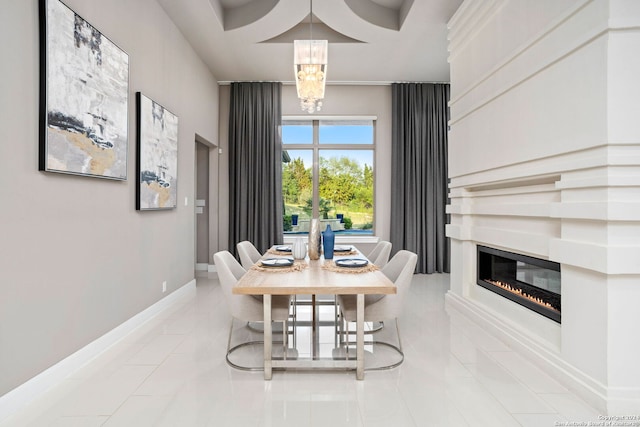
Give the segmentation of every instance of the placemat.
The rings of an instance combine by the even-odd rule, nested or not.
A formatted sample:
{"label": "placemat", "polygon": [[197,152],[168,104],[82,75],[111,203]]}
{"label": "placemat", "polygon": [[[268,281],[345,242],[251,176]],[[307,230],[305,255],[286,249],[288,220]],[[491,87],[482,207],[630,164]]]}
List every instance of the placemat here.
{"label": "placemat", "polygon": [[350,268],[340,267],[336,266],[334,261],[325,261],[321,267],[323,269],[329,271],[341,273],[347,273],[354,274],[371,272],[379,270],[380,268],[374,264],[370,263],[363,267],[354,268]]}
{"label": "placemat", "polygon": [[335,251],[334,249],[334,254],[333,252],[334,257],[339,256],[347,256],[356,255],[360,253],[356,250],[353,250],[353,249],[347,252],[345,251]]}
{"label": "placemat", "polygon": [[293,265],[288,267],[267,267],[261,266],[259,261],[250,268],[253,270],[264,272],[272,272],[281,273],[301,271],[309,266],[304,260],[295,260]]}
{"label": "placemat", "polygon": [[293,251],[279,251],[272,248],[271,248],[267,250],[267,253],[275,255],[286,256],[291,256],[292,252]]}

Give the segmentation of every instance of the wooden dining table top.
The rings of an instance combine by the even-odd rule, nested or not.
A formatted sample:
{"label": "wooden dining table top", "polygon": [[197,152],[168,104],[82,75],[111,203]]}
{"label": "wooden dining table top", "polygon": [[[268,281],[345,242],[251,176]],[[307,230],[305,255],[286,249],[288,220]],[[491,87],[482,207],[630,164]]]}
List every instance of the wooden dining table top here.
{"label": "wooden dining table top", "polygon": [[[396,286],[379,270],[360,273],[350,272],[345,268],[345,272],[331,271],[321,267],[326,262],[323,257],[317,260],[304,259],[308,266],[299,271],[262,271],[255,269],[250,269],[233,287],[233,294],[263,295],[268,294],[275,295],[310,294],[341,294],[346,295],[369,294],[396,294]],[[338,256],[334,255],[334,260],[342,258],[366,258],[362,255]],[[267,253],[263,258],[275,258],[279,257]]]}

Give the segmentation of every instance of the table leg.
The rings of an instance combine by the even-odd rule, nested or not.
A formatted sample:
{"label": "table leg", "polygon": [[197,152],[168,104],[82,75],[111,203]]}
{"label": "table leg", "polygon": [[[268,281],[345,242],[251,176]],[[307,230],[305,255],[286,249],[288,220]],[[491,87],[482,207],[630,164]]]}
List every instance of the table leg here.
{"label": "table leg", "polygon": [[319,342],[318,331],[318,317],[316,300],[316,296],[314,293],[312,296],[311,308],[312,318],[312,359],[318,359],[318,346]]}
{"label": "table leg", "polygon": [[364,294],[357,294],[357,300],[356,313],[357,317],[356,328],[356,375],[358,380],[364,380]]}
{"label": "table leg", "polygon": [[264,323],[264,380],[272,380],[272,334],[271,311],[271,304],[272,296],[268,294],[263,295]]}

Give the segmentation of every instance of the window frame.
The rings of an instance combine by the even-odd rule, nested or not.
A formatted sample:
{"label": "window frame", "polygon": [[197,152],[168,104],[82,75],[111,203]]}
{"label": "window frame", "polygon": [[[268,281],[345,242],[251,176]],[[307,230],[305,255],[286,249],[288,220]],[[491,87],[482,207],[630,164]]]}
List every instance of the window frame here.
{"label": "window frame", "polygon": [[[373,223],[372,234],[361,237],[369,238],[376,235],[376,198],[377,176],[376,162],[377,116],[330,116],[314,115],[312,116],[282,116],[282,123],[290,121],[303,121],[307,122],[311,121],[312,127],[312,143],[286,144],[282,141],[283,150],[308,150],[312,151],[312,199],[313,203],[312,218],[319,218],[319,207],[320,167],[319,162],[321,150],[360,151],[371,151],[373,155],[373,217]],[[372,121],[372,144],[335,144],[321,143],[319,139],[320,121]],[[358,235],[354,234],[352,235],[346,235],[343,237],[353,237]],[[285,233],[285,237],[292,235]]]}

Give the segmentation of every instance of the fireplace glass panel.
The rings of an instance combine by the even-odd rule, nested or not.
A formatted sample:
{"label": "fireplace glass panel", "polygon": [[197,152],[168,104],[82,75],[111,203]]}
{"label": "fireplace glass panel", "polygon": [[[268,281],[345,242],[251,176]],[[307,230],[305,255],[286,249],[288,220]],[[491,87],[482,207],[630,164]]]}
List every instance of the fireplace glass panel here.
{"label": "fireplace glass panel", "polygon": [[477,284],[555,321],[560,322],[561,302],[561,276],[560,267],[558,263],[482,246],[478,246],[478,269]]}
{"label": "fireplace glass panel", "polygon": [[523,282],[541,289],[545,289],[560,295],[561,293],[560,271],[551,270],[523,262],[519,261],[516,264],[516,279],[521,282]]}

